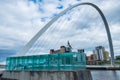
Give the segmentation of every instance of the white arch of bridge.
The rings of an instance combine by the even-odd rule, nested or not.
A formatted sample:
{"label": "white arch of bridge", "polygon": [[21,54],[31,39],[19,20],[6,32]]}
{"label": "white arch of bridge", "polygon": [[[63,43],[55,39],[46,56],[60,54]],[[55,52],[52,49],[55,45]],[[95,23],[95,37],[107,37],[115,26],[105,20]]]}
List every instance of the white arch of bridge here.
{"label": "white arch of bridge", "polygon": [[107,21],[103,13],[100,9],[99,7],[92,3],[86,2],[84,3],[79,3],[72,6],[66,9],[60,13],[54,18],[49,22],[35,35],[23,48],[18,54],[19,55],[25,55],[26,52],[27,54],[27,52],[32,46],[41,35],[55,22],[59,17],[63,15],[68,11],[78,6],[84,5],[88,5],[91,6],[96,9],[99,13],[104,23],[107,35],[109,44],[111,59],[111,64],[114,65],[114,53],[112,41],[111,35]]}

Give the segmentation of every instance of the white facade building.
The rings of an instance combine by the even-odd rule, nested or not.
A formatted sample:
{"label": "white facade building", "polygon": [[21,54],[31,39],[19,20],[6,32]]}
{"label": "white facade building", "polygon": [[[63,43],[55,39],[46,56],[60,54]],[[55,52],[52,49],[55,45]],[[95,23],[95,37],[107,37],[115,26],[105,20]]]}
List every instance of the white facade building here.
{"label": "white facade building", "polygon": [[104,54],[105,48],[102,46],[97,46],[93,52],[94,53],[96,54],[96,60],[102,60],[100,61],[106,60],[104,58]]}

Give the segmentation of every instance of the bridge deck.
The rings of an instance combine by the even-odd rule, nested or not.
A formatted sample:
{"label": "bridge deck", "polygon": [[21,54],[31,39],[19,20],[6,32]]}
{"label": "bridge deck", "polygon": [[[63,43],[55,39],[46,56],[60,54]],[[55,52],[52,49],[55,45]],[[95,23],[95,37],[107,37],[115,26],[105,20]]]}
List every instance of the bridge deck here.
{"label": "bridge deck", "polygon": [[103,66],[91,65],[87,65],[87,67],[86,68],[90,70],[120,70],[120,65],[114,66],[109,66],[111,65],[107,66]]}

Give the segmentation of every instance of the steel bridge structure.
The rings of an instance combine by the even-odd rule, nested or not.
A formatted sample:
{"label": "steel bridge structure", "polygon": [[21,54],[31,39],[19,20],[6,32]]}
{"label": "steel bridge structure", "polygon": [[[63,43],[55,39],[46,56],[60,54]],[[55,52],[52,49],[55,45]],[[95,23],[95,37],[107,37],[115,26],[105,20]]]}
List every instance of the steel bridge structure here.
{"label": "steel bridge structure", "polygon": [[115,62],[114,59],[114,51],[112,42],[111,33],[110,32],[108,23],[103,13],[100,9],[99,7],[92,3],[86,2],[82,3],[79,3],[69,7],[61,12],[55,17],[44,26],[31,40],[26,44],[18,54],[19,55],[25,55],[27,52],[32,46],[36,41],[36,39],[37,41],[39,37],[40,38],[43,33],[57,20],[63,15],[70,10],[79,6],[86,5],[91,6],[97,10],[101,17],[103,21],[106,31],[108,39],[110,51],[111,59],[111,65],[115,65],[114,62]]}

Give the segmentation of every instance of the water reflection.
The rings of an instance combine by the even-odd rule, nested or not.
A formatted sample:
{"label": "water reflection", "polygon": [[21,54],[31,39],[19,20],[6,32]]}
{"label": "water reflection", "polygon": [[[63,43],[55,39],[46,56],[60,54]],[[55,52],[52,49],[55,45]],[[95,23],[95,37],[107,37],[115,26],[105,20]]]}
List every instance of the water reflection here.
{"label": "water reflection", "polygon": [[109,71],[105,70],[107,71],[103,71],[97,70],[99,71],[94,70],[96,71],[91,71],[92,76],[93,80],[120,80],[120,71],[118,70],[116,71],[112,70],[114,71]]}

